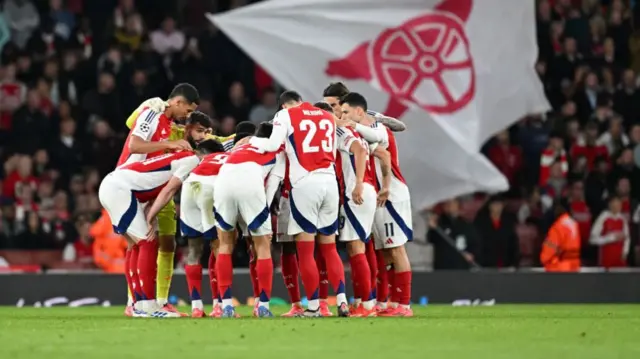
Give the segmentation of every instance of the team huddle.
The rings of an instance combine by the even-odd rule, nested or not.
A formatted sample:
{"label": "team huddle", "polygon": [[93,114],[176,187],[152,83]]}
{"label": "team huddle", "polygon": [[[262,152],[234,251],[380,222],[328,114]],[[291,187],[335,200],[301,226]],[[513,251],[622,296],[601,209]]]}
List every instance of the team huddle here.
{"label": "team huddle", "polygon": [[[409,191],[399,169],[397,148],[392,130],[404,130],[404,123],[368,110],[366,99],[360,94],[351,92],[341,83],[332,83],[323,91],[324,101],[313,104],[306,102],[295,91],[285,91],[280,97],[280,109],[272,120],[256,125],[240,122],[233,137],[221,138],[210,135],[213,122],[208,116],[195,110],[199,101],[197,90],[189,84],[177,85],[167,101],[151,100],[144,102],[127,122],[131,129],[117,168],[103,179],[99,191],[100,201],[111,219],[115,232],[125,235],[129,243],[126,259],[126,277],[130,296],[125,314],[135,317],[186,317],[166,302],[171,273],[163,262],[175,245],[170,230],[175,228],[173,197],[180,191],[179,229],[189,241],[185,269],[192,307],[191,317],[206,317],[201,294],[203,271],[200,261],[206,241],[211,247],[208,270],[214,307],[209,316],[228,318],[238,317],[232,301],[233,283],[232,254],[240,233],[250,248],[250,271],[255,300],[253,315],[257,317],[273,317],[269,306],[274,272],[271,250],[272,236],[282,245],[282,273],[292,306],[284,317],[321,317],[334,315],[327,303],[330,285],[336,295],[337,315],[342,317],[411,316],[411,270],[404,244],[412,239],[412,223]],[[351,269],[354,301],[350,307],[347,301],[344,266],[336,248],[336,238],[346,244]],[[305,309],[302,305],[298,281],[301,279],[308,302]],[[272,207],[277,216],[276,229],[272,228]],[[175,124],[186,119],[185,127]]]}

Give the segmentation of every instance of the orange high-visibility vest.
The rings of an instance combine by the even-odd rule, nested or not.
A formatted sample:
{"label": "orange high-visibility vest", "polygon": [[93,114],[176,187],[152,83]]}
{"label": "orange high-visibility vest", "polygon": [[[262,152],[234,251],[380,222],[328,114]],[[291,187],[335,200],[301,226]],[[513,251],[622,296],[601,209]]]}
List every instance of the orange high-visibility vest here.
{"label": "orange high-visibility vest", "polygon": [[104,209],[101,216],[91,227],[90,230],[90,235],[94,238],[93,249],[95,263],[100,268],[109,273],[124,273],[124,266],[125,252],[127,247],[127,243],[124,237],[114,233],[110,218]]}
{"label": "orange high-visibility vest", "polygon": [[564,214],[557,219],[549,230],[547,236],[542,245],[542,250],[540,255],[540,259],[546,271],[551,272],[574,272],[580,270],[580,256],[581,238],[578,223],[567,214]]}

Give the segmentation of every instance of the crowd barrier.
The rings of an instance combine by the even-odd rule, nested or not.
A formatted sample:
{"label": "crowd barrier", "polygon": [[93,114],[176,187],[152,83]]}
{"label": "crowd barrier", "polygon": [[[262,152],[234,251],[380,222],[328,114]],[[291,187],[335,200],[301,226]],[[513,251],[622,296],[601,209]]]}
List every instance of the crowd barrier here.
{"label": "crowd barrier", "polygon": [[[516,272],[512,273],[483,271],[475,273],[460,271],[445,271],[443,272],[417,272],[413,274],[413,294],[412,301],[417,304],[437,303],[459,305],[487,305],[508,303],[640,303],[640,272],[630,272],[577,273],[579,274],[556,273]],[[43,274],[8,274],[0,275],[0,305],[11,306],[42,306],[67,305],[71,306],[92,305],[123,305],[126,300],[126,289],[123,276],[93,273],[78,273],[56,274],[47,273]],[[252,294],[252,287],[247,273],[236,273],[234,277],[233,296],[241,303],[247,303]],[[186,280],[183,274],[174,275],[171,290],[172,298],[180,300],[188,300]],[[273,297],[287,299],[287,293],[279,274],[275,275]],[[210,298],[207,275],[204,279],[202,298]],[[351,283],[347,276],[347,284]]]}

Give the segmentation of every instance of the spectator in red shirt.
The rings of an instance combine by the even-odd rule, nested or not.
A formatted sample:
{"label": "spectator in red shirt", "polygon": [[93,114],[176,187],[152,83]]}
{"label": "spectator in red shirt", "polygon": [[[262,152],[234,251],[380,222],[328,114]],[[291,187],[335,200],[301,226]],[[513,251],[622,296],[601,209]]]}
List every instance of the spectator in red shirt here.
{"label": "spectator in red shirt", "polygon": [[620,267],[626,267],[627,263],[626,259],[630,248],[630,238],[628,224],[622,212],[622,203],[619,197],[612,195],[609,199],[609,205],[608,210],[603,211],[594,223],[591,234],[590,242],[599,247],[598,260],[598,266],[607,268]]}
{"label": "spectator in red shirt", "polygon": [[599,157],[604,158],[608,158],[609,154],[607,147],[602,144],[597,144],[598,134],[598,128],[597,124],[593,122],[589,122],[585,127],[585,131],[584,138],[572,146],[570,151],[570,155],[573,159],[583,155],[587,160],[587,167],[590,172],[594,168],[595,159]]}
{"label": "spectator in red shirt", "polygon": [[520,171],[522,167],[522,152],[519,147],[511,144],[508,131],[503,131],[496,135],[495,141],[488,151],[488,157],[492,162],[503,174],[507,179],[511,187],[513,188],[517,187],[517,175]]}
{"label": "spectator in red shirt", "polygon": [[85,216],[80,216],[76,219],[75,228],[78,234],[77,239],[73,242],[66,245],[63,255],[63,260],[67,262],[72,262],[89,265],[93,265],[94,261],[93,256],[93,238],[89,235],[90,223]]}
{"label": "spectator in red shirt", "polygon": [[569,193],[569,207],[572,218],[577,222],[579,227],[581,240],[583,245],[588,243],[592,224],[592,214],[586,202],[585,197],[584,182],[581,180],[576,180],[571,185]]}
{"label": "spectator in red shirt", "polygon": [[21,189],[25,186],[29,186],[36,191],[38,182],[36,178],[32,173],[32,161],[30,157],[25,155],[18,155],[6,162],[5,167],[5,171],[9,173],[3,184],[3,194],[8,197],[15,199],[19,197]]}
{"label": "spectator in red shirt", "polygon": [[562,135],[554,132],[549,135],[549,143],[546,149],[542,152],[540,162],[540,172],[539,185],[545,186],[549,180],[552,164],[559,163],[561,173],[562,177],[566,177],[569,168],[568,163],[567,155],[564,149],[564,141]]}

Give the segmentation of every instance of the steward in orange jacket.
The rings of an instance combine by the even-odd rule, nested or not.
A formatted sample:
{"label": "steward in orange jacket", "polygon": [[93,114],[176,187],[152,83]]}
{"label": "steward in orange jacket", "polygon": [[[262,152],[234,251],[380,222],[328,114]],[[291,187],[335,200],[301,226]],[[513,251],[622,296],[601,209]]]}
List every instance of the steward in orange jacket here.
{"label": "steward in orange jacket", "polygon": [[94,259],[97,266],[108,273],[124,273],[125,252],[127,247],[127,243],[125,238],[115,233],[108,214],[103,209],[101,217],[90,227],[90,234],[94,239],[93,247]]}
{"label": "steward in orange jacket", "polygon": [[581,238],[578,224],[567,212],[563,205],[558,202],[554,204],[554,212],[556,215],[556,220],[550,228],[542,245],[542,250],[540,256],[541,262],[547,272],[576,272],[580,270],[580,258]]}

